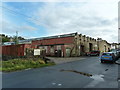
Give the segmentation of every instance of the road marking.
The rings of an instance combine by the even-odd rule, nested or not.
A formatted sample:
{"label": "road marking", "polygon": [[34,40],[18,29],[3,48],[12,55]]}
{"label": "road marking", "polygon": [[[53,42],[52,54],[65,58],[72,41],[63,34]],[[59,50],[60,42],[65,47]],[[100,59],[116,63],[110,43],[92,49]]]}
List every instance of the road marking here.
{"label": "road marking", "polygon": [[58,86],[62,86],[62,84],[58,84]]}
{"label": "road marking", "polygon": [[57,83],[52,83],[52,85],[55,85]]}
{"label": "road marking", "polygon": [[62,86],[62,84],[60,83],[58,84],[53,82],[52,85]]}

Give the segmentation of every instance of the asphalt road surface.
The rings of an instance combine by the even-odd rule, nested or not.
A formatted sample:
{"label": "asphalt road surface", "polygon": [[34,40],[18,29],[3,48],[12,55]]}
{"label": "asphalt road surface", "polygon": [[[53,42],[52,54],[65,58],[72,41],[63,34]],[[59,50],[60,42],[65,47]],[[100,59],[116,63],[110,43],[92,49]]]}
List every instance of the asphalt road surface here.
{"label": "asphalt road surface", "polygon": [[[7,73],[3,73],[2,76],[2,88],[117,88],[119,87],[118,82],[119,82],[118,73],[118,64],[106,63],[100,63],[99,58],[100,57],[84,57],[86,58],[75,61],[64,63],[52,66],[41,68],[25,70],[15,72]],[[93,76],[88,76],[91,75]],[[73,73],[72,71],[73,69]]]}

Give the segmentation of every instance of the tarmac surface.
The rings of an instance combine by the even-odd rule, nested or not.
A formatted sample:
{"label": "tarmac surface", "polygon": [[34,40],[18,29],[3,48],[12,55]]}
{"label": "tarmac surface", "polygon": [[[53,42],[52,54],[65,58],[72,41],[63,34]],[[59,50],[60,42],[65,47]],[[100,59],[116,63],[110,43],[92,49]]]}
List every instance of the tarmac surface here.
{"label": "tarmac surface", "polygon": [[[19,71],[8,73],[2,73],[2,88],[118,88],[119,86],[120,78],[118,74],[118,73],[120,74],[118,70],[120,69],[119,66],[119,64],[108,63],[100,63],[100,61],[99,57],[76,57],[78,58],[74,58],[68,59],[68,61],[66,62],[59,61],[55,60],[58,62],[60,62],[61,63],[57,63],[57,65],[40,68],[34,69],[30,69]],[[63,58],[63,61],[67,60],[66,59],[67,58]],[[120,60],[119,59],[117,62],[118,63],[120,62]]]}

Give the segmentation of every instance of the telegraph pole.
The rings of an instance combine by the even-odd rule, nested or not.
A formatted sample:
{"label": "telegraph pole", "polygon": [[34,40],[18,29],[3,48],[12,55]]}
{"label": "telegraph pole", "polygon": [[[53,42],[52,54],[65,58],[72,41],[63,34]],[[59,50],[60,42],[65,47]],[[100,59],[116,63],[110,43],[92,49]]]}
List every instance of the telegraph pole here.
{"label": "telegraph pole", "polygon": [[18,31],[16,31],[16,42],[14,43],[18,44]]}

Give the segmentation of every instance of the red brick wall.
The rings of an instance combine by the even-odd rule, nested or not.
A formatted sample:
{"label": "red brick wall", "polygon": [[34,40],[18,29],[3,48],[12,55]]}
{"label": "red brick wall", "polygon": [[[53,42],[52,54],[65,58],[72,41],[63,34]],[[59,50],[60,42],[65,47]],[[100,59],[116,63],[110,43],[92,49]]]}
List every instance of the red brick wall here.
{"label": "red brick wall", "polygon": [[[36,48],[37,45],[54,45],[54,50],[58,49],[57,48],[56,45],[59,44],[73,44],[74,42],[74,37],[62,37],[60,38],[56,38],[50,39],[40,40],[32,41],[32,48]],[[46,55],[48,55],[55,56],[53,55],[55,54],[50,52],[51,47],[49,46],[47,46],[47,51]],[[65,45],[61,45],[61,52],[62,50],[61,54],[63,51],[63,56],[67,56],[66,55]]]}
{"label": "red brick wall", "polygon": [[[56,45],[59,44],[73,44],[74,42],[74,37],[60,37],[62,38],[58,38],[48,39],[40,40],[32,41],[32,48],[36,48],[37,45],[54,45],[54,49],[55,51],[57,49]],[[47,46],[47,51],[46,55],[49,55],[53,56],[55,54],[50,52],[51,46]],[[66,55],[65,45],[61,45],[61,54],[63,51],[63,56],[67,56]]]}
{"label": "red brick wall", "polygon": [[66,56],[66,52],[65,47],[63,44],[62,47],[63,56]]}
{"label": "red brick wall", "polygon": [[32,41],[32,46],[34,47],[36,45],[47,45],[60,44],[67,44],[65,43],[69,44],[74,42],[74,37],[62,37],[60,38],[56,38],[50,39],[40,40]]}

